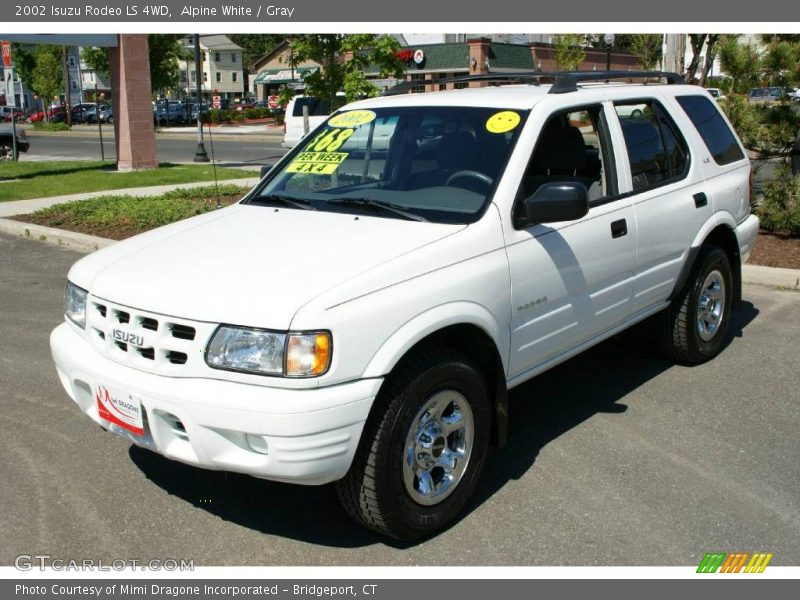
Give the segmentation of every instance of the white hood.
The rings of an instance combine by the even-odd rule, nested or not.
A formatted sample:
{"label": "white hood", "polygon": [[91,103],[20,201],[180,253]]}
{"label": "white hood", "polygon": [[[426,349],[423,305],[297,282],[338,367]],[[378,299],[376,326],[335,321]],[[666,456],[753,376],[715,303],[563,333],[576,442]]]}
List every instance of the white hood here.
{"label": "white hood", "polygon": [[98,297],[131,307],[166,315],[216,323],[220,322],[287,330],[296,311],[308,301],[371,268],[459,231],[464,226],[424,223],[361,215],[244,205],[235,206],[180,222],[121,242],[82,259],[70,270],[70,280]]}

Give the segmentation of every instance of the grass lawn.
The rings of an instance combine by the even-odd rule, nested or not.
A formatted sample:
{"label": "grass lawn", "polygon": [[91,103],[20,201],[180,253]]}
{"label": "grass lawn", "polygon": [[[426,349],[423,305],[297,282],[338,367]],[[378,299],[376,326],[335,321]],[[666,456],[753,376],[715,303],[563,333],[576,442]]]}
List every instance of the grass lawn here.
{"label": "grass lawn", "polygon": [[[98,161],[20,162],[3,161],[0,165],[0,202],[134,187],[174,184],[214,180],[213,168],[210,164],[194,165],[179,165],[163,163],[156,169],[147,171],[119,172],[115,171],[115,163]],[[222,180],[250,177],[256,174],[238,169],[217,167],[217,177]]]}
{"label": "grass lawn", "polygon": [[[110,195],[56,205],[30,214],[11,217],[17,220],[120,240],[182,219],[215,210],[218,202],[214,185],[206,187],[174,190],[160,196],[147,197],[117,196]],[[231,185],[219,185],[220,204],[227,205],[237,201],[247,192],[248,188]]]}

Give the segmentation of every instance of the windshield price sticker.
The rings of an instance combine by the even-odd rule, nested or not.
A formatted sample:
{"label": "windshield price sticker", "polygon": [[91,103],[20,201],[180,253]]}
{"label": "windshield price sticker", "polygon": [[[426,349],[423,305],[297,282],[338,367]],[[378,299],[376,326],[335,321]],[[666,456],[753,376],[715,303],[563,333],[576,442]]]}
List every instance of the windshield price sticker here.
{"label": "windshield price sticker", "polygon": [[329,119],[327,124],[332,127],[343,128],[356,127],[372,122],[376,117],[376,113],[370,110],[354,110],[338,114]]}
{"label": "windshield price sticker", "polygon": [[354,133],[355,129],[331,129],[321,133],[312,140],[305,149],[306,152],[334,152],[340,148]]}
{"label": "windshield price sticker", "polygon": [[519,124],[521,119],[518,113],[511,111],[500,111],[491,116],[486,122],[486,129],[491,133],[504,133],[514,130]]}
{"label": "windshield price sticker", "polygon": [[299,153],[291,164],[287,168],[287,172],[296,173],[333,174],[347,157],[349,153],[331,152],[309,152],[305,151]]}

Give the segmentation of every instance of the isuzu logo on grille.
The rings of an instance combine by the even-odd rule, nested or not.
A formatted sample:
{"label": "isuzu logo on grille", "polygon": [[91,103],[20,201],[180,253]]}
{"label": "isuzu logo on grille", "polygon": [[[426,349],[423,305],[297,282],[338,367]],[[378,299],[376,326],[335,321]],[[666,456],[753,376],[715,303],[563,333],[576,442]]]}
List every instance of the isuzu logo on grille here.
{"label": "isuzu logo on grille", "polygon": [[146,344],[144,336],[131,332],[114,328],[112,331],[112,337],[114,341],[116,341],[132,345],[138,347],[146,347]]}

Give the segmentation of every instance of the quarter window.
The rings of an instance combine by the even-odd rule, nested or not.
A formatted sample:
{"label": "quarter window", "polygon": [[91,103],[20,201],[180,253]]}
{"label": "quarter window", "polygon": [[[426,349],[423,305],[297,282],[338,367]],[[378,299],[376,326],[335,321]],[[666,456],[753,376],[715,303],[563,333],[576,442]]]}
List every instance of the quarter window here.
{"label": "quarter window", "polygon": [[696,128],[715,161],[721,166],[744,159],[744,155],[734,135],[718,110],[707,97],[699,96],[681,96],[676,99]]}
{"label": "quarter window", "polygon": [[618,115],[626,145],[633,183],[633,191],[642,191],[680,179],[686,172],[689,162],[687,144],[662,106],[654,100],[615,103],[615,109]]}

